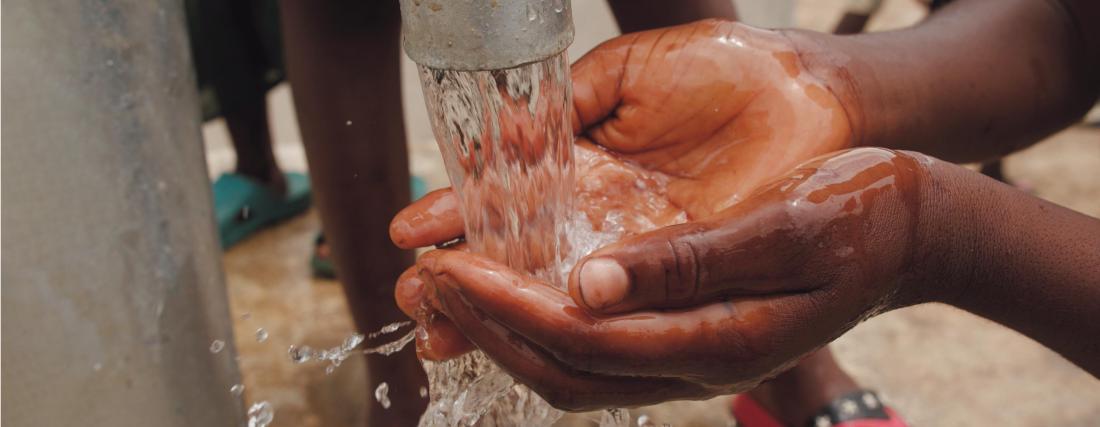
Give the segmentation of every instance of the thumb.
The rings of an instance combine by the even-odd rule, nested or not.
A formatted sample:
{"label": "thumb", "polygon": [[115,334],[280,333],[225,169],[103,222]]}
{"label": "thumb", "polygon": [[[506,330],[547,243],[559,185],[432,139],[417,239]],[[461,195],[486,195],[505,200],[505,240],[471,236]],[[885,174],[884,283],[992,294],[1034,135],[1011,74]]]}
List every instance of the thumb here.
{"label": "thumb", "polygon": [[695,222],[663,228],[628,238],[603,248],[581,260],[572,272],[569,282],[569,293],[577,304],[591,311],[608,314],[644,309],[687,307],[737,295],[756,295],[806,289],[796,278],[806,257],[807,245],[797,244],[797,238],[791,235],[790,221],[781,204],[767,204],[753,209],[737,209],[714,220]]}

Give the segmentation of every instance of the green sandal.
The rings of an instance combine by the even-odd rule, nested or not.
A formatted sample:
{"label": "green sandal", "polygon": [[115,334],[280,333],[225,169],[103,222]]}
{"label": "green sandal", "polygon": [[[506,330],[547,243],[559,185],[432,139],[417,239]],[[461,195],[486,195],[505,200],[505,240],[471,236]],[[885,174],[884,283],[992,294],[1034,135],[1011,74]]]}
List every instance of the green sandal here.
{"label": "green sandal", "polygon": [[261,229],[305,212],[310,204],[310,183],[308,177],[300,173],[286,173],[287,192],[285,196],[276,194],[255,180],[239,174],[222,174],[213,185],[214,204],[220,239],[223,249],[227,249]]}

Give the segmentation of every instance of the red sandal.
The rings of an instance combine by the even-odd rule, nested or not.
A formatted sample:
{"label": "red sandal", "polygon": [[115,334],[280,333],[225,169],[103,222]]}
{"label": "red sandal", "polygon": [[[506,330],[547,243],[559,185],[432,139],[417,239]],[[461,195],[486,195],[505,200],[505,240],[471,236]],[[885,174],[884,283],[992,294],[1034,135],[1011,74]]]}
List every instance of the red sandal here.
{"label": "red sandal", "polygon": [[[827,404],[820,412],[805,423],[806,427],[907,427],[906,423],[890,408],[883,404],[877,394],[872,391],[860,390],[840,397]],[[730,407],[739,427],[785,427],[777,419],[747,394],[742,394],[735,397]]]}

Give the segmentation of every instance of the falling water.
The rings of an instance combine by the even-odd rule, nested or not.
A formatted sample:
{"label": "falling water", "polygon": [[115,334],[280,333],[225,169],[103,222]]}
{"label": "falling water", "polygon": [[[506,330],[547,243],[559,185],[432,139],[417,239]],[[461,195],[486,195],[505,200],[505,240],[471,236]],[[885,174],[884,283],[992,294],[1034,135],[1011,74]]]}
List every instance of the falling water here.
{"label": "falling water", "polygon": [[509,69],[473,72],[440,70],[420,66],[420,74],[433,127],[452,185],[462,200],[460,206],[465,219],[466,239],[474,250],[522,271],[526,271],[560,286],[559,265],[564,259],[565,219],[572,211],[573,162],[573,139],[569,111],[571,91],[567,62],[563,54],[544,61]]}
{"label": "falling water", "polygon": [[[546,60],[509,69],[485,71],[440,70],[421,66],[419,71],[432,124],[452,185],[461,200],[460,206],[465,222],[466,240],[475,251],[563,288],[563,264],[569,259],[566,231],[572,210],[573,166],[573,138],[569,112],[572,90],[565,53]],[[443,362],[425,362],[430,384],[430,406],[421,420],[421,426],[486,425],[548,425],[562,415],[529,389],[516,382],[478,350],[459,358]]]}

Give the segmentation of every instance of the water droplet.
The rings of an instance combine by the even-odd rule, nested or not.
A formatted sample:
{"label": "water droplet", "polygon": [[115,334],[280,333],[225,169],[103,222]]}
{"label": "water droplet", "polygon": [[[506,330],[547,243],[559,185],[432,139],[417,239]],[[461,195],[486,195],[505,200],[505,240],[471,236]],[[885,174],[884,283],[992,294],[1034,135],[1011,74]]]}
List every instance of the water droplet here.
{"label": "water droplet", "polygon": [[414,330],[415,336],[417,340],[422,341],[423,344],[428,345],[427,341],[429,337],[427,330],[422,326],[418,325]]}
{"label": "water droplet", "polygon": [[247,412],[249,418],[248,423],[248,427],[266,427],[273,421],[274,412],[269,402],[265,401],[261,401],[252,405]]}
{"label": "water droplet", "polygon": [[381,328],[379,332],[384,334],[389,333],[396,331],[401,327],[408,324],[410,322],[406,321],[404,322],[400,322],[392,323]]}
{"label": "water droplet", "polygon": [[210,352],[215,354],[221,352],[225,346],[225,342],[221,340],[216,339],[211,342],[209,349]]}
{"label": "water droplet", "polygon": [[387,356],[403,349],[407,344],[415,339],[415,330],[409,332],[401,338],[395,341],[375,347],[366,349],[362,352],[365,354],[376,354],[387,355]]}
{"label": "water droplet", "polygon": [[267,331],[263,328],[258,328],[255,333],[255,337],[257,342],[262,343],[266,341],[268,339],[269,335]]}
{"label": "water droplet", "polygon": [[556,13],[559,13],[563,12],[564,8],[564,0],[553,0],[553,8]]}
{"label": "water droplet", "polygon": [[299,347],[295,346],[289,346],[288,353],[292,361],[297,364],[301,364],[307,362],[313,358],[313,353],[312,349],[308,346],[303,346]]}
{"label": "water droplet", "polygon": [[241,320],[248,320],[251,318],[252,314],[249,312],[244,312],[240,317]]}
{"label": "water droplet", "polygon": [[351,126],[353,122],[351,120],[347,120],[345,123],[346,126]]}
{"label": "water droplet", "polygon": [[411,323],[411,321],[404,321],[400,322],[395,322],[382,327],[382,328],[375,332],[370,333],[367,338],[374,338],[383,335],[395,332],[401,328]]}
{"label": "water droplet", "polygon": [[338,365],[334,364],[326,367],[324,371],[326,375],[331,375],[335,370]]}
{"label": "water droplet", "polygon": [[229,390],[231,394],[238,397],[242,395],[245,387],[241,384],[234,384]]}
{"label": "water droplet", "polygon": [[535,21],[538,17],[538,13],[537,9],[533,6],[532,2],[527,5],[527,19],[530,21]]}
{"label": "water droplet", "polygon": [[103,364],[99,362],[93,364],[92,369],[97,372],[101,370],[103,368]]}
{"label": "water droplet", "polygon": [[352,350],[363,342],[365,338],[365,336],[361,334],[355,333],[345,339],[341,348],[345,351],[350,351]]}
{"label": "water droplet", "polygon": [[420,397],[427,397],[428,393],[428,389],[426,387],[422,386],[419,389],[419,393]]}
{"label": "water droplet", "polygon": [[654,423],[649,419],[648,415],[643,414],[638,417],[637,422],[637,427],[656,427]]}
{"label": "water droplet", "polygon": [[376,400],[380,403],[383,408],[387,409],[391,406],[391,402],[388,396],[389,387],[386,382],[382,382],[376,387],[374,394]]}

